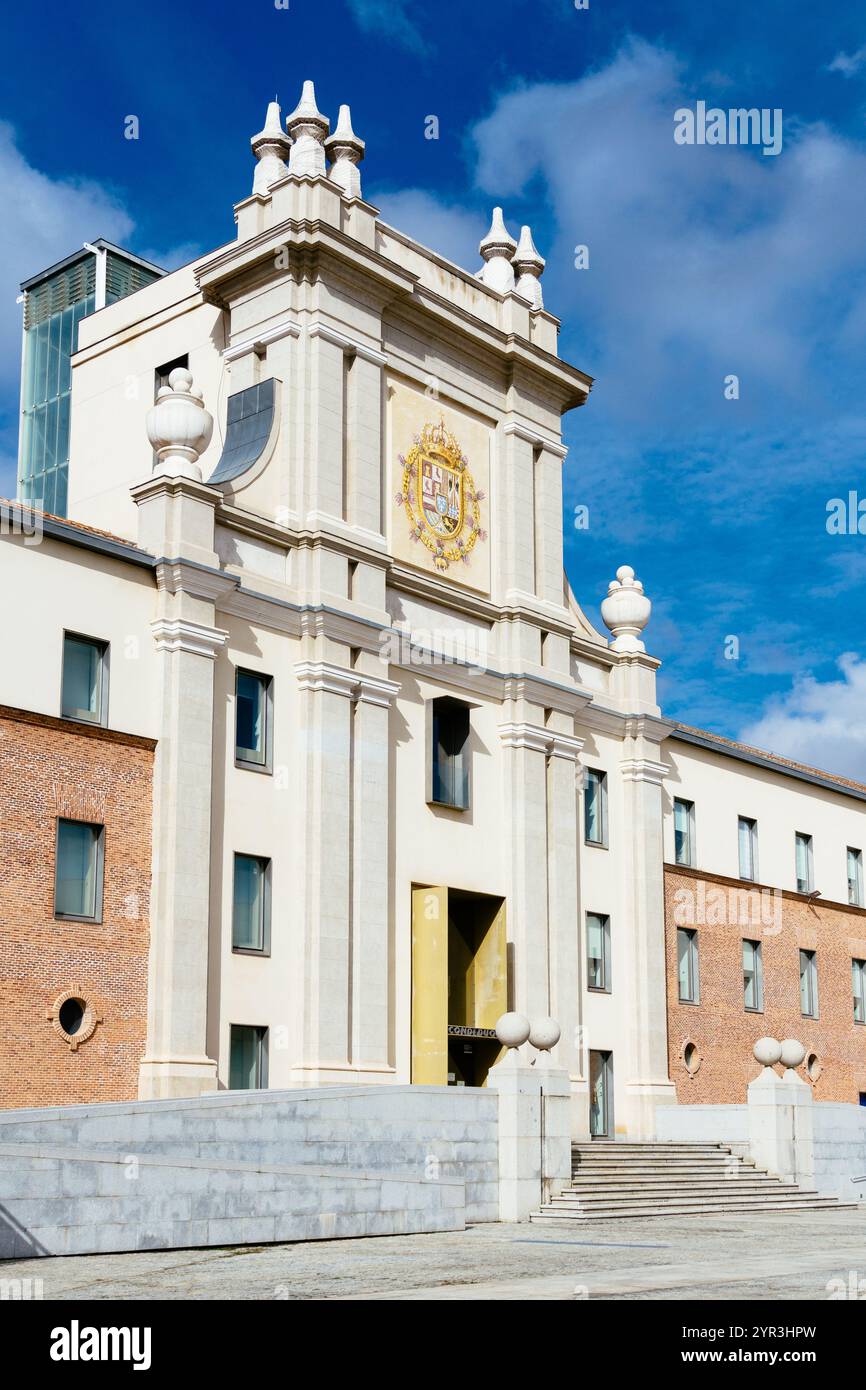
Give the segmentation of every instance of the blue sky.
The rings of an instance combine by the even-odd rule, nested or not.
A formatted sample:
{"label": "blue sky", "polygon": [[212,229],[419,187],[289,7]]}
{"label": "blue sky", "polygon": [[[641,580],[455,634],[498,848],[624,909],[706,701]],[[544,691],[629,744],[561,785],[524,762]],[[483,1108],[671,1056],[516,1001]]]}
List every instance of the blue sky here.
{"label": "blue sky", "polygon": [[[527,221],[547,262],[543,283],[547,306],[562,319],[561,354],[597,378],[589,405],[565,421],[568,576],[592,620],[618,564],[632,563],[655,604],[647,644],[663,661],[659,692],[668,715],[866,779],[866,653],[861,635],[866,587],[866,537],[827,534],[826,503],[854,491],[866,499],[866,13],[792,0],[696,5],[693,0],[594,0],[582,11],[570,0],[439,0],[435,6],[387,0],[290,0],[287,10],[270,3],[180,3],[152,15],[99,0],[79,8],[48,0],[37,8],[17,7],[3,18],[9,54],[0,104],[0,165],[6,212],[0,232],[0,493],[14,490],[20,310],[15,303],[18,282],[93,237],[103,235],[170,266],[233,237],[232,206],[252,184],[249,142],[274,94],[291,110],[304,77],[314,78],[320,107],[335,119],[339,102],[350,102],[356,130],[367,142],[363,190],[389,220],[473,270],[493,203],[501,203],[513,234]],[[784,138],[777,158],[743,146],[679,146],[673,141],[674,111],[700,100],[722,107],[781,108]],[[589,507],[589,530],[569,525],[577,504]],[[574,246],[589,246],[589,270],[574,269]],[[139,117],[139,140],[123,139],[124,117]],[[739,377],[739,400],[724,398],[727,375]],[[439,140],[424,140],[424,121],[439,118]]]}

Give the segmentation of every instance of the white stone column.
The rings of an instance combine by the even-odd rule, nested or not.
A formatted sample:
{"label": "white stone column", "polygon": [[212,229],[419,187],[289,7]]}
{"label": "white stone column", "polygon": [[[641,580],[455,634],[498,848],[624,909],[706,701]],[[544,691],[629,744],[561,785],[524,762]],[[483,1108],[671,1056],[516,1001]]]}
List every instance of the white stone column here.
{"label": "white stone column", "polygon": [[323,332],[318,324],[312,324],[308,332],[305,344],[306,359],[304,376],[306,399],[303,403],[305,414],[305,455],[302,461],[303,470],[301,516],[306,525],[319,528],[322,518],[341,521],[343,510],[344,403],[344,363],[342,347]]}
{"label": "white stone column", "polygon": [[217,1062],[206,1055],[213,740],[214,661],[228,637],[215,623],[215,599],[234,585],[232,578],[220,576],[213,547],[214,509],[220,493],[190,479],[160,476],[132,491],[139,508],[139,534],[142,545],[166,559],[159,567],[157,616],[151,625],[159,668],[159,728],[154,773],[152,868],[147,1045],[140,1069],[139,1092],[142,1098],[186,1096],[217,1088]]}
{"label": "white stone column", "polygon": [[668,1072],[666,969],[661,785],[668,768],[658,758],[658,744],[645,738],[642,720],[630,721],[622,759],[624,837],[622,875],[626,933],[630,1031],[629,1068],[626,1083],[628,1137],[645,1140],[655,1137],[655,1111],[657,1104],[676,1103],[676,1092]]}
{"label": "white stone column", "polygon": [[548,826],[546,756],[548,741],[543,730],[526,723],[510,722],[500,726],[503,768],[503,796],[508,818],[508,836],[503,848],[510,886],[506,913],[508,940],[513,943],[513,999],[508,1006],[531,1018],[550,1015],[547,850]]}
{"label": "white stone column", "polygon": [[533,441],[516,423],[506,421],[500,437],[502,454],[498,486],[494,492],[495,532],[499,539],[498,549],[499,567],[497,588],[500,601],[535,595],[535,503]]}
{"label": "white stone column", "polygon": [[563,501],[562,478],[563,459],[568,451],[563,447],[544,442],[538,448],[535,458],[535,503],[534,512],[536,568],[536,592],[539,599],[551,605],[562,606],[564,586],[563,573]]}
{"label": "white stone column", "polygon": [[555,1053],[558,1064],[567,1069],[574,1099],[572,1121],[575,1135],[583,1135],[588,1129],[588,1081],[584,1073],[584,1049],[582,1045],[583,997],[581,974],[581,929],[578,836],[579,814],[578,756],[584,740],[562,733],[549,735],[547,772],[548,792],[548,923],[550,994],[548,1012],[558,1020],[562,1031]]}
{"label": "white stone column", "polygon": [[532,1066],[520,1060],[516,1048],[488,1072],[488,1087],[497,1092],[499,1100],[499,1169],[500,1221],[523,1222],[546,1200],[561,1191],[571,1178],[571,1138],[569,1109],[570,1087],[566,1069],[543,1064]]}

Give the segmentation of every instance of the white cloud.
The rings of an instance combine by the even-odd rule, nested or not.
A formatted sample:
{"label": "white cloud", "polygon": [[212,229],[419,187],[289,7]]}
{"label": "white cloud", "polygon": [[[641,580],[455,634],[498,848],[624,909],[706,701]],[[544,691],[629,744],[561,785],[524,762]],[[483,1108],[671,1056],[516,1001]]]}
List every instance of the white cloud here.
{"label": "white cloud", "polygon": [[841,73],[846,78],[856,75],[866,64],[866,45],[865,45],[850,55],[840,51],[828,66],[828,71]]}
{"label": "white cloud", "polygon": [[742,730],[739,736],[742,741],[777,754],[859,780],[866,780],[866,661],[854,653],[845,653],[838,660],[840,679],[821,681],[808,674],[796,679],[790,692],[770,699],[762,716]]}
{"label": "white cloud", "polygon": [[482,212],[443,203],[426,191],[418,189],[392,191],[375,191],[369,196],[381,210],[383,219],[397,229],[465,269],[473,271],[481,265],[477,246],[488,228]]}
{"label": "white cloud", "polygon": [[20,282],[75,251],[85,241],[100,237],[124,244],[133,230],[133,220],[114,193],[91,181],[73,178],[55,180],[32,166],[17,147],[13,129],[6,123],[0,123],[0,183],[4,197],[4,214],[0,222],[0,293],[5,309],[0,318],[0,388],[6,389],[19,381],[21,317],[13,310]]}
{"label": "white cloud", "polygon": [[363,32],[389,38],[396,44],[418,54],[427,53],[429,46],[408,14],[409,0],[348,0],[350,11],[359,27]]}

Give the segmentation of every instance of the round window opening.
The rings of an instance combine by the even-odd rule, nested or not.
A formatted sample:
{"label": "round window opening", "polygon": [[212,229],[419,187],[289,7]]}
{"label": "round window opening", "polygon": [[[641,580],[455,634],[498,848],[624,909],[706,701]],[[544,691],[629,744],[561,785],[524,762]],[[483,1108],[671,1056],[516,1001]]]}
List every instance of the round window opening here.
{"label": "round window opening", "polygon": [[689,1075],[694,1076],[700,1068],[701,1062],[701,1058],[697,1046],[694,1042],[688,1041],[683,1048],[683,1060]]}
{"label": "round window opening", "polygon": [[822,1072],[822,1068],[817,1056],[814,1052],[809,1054],[806,1064],[807,1072],[811,1081],[817,1082]]}
{"label": "round window opening", "polygon": [[78,998],[69,998],[60,1007],[58,1018],[61,1027],[68,1036],[75,1036],[81,1028],[84,1020],[86,1005]]}

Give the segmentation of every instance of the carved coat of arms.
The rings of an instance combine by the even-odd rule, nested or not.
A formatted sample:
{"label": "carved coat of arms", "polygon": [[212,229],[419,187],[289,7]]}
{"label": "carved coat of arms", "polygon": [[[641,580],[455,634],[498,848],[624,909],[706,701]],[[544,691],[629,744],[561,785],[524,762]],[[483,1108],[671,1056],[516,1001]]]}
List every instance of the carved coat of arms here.
{"label": "carved coat of arms", "polygon": [[422,543],[431,553],[435,567],[444,572],[453,562],[467,562],[477,542],[486,540],[486,534],[481,528],[481,504],[485,495],[476,489],[466,458],[453,434],[440,421],[439,425],[426,424],[405,457],[399,456],[403,471],[401,490],[395,501],[404,507],[410,523],[410,537]]}

